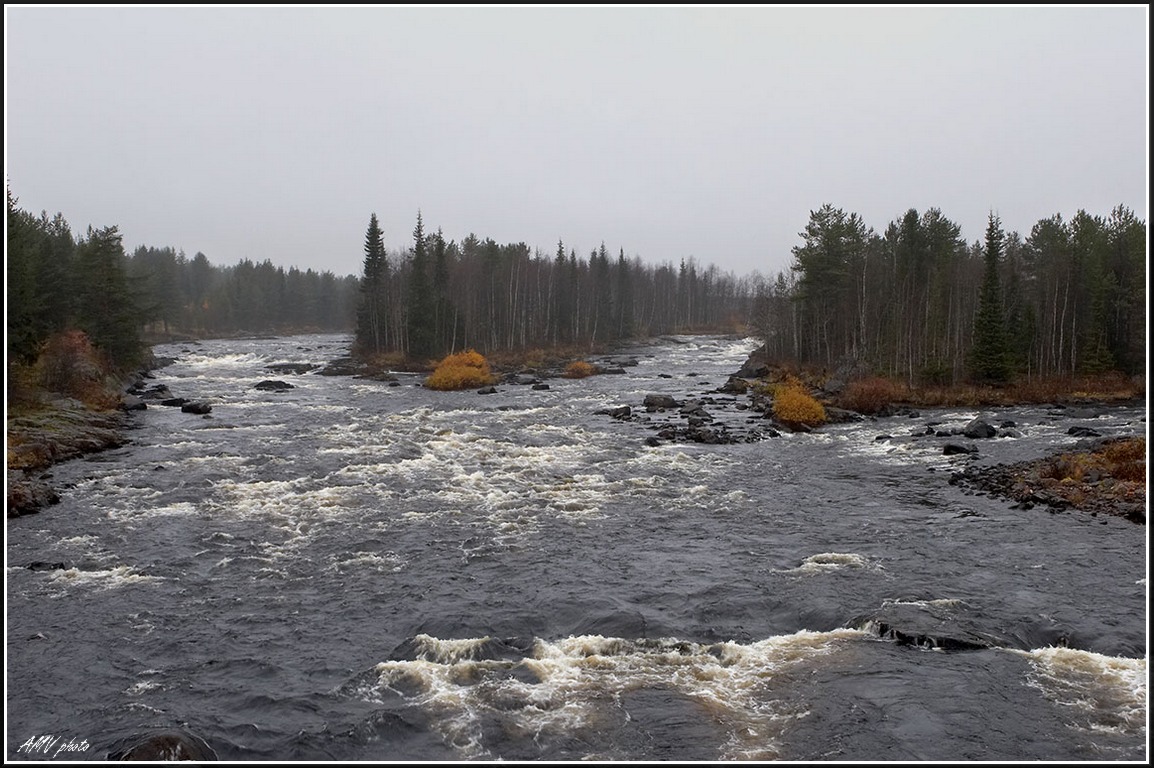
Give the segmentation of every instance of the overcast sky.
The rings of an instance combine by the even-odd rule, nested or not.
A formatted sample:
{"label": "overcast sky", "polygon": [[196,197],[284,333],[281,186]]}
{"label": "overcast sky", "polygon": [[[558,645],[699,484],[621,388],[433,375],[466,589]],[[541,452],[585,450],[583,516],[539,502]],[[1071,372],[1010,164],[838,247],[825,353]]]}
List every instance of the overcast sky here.
{"label": "overcast sky", "polygon": [[601,244],[654,264],[692,257],[741,274],[786,269],[811,212],[826,203],[858,214],[879,233],[908,209],[940,208],[971,242],[982,238],[990,210],[1025,237],[1038,219],[1083,210],[1104,217],[1119,203],[1148,219],[1148,6],[849,8],[728,7],[520,8],[256,7],[248,8],[22,7],[5,6],[5,168],[9,187],[27,211],[62,213],[77,234],[92,226],[119,225],[129,252],[140,244],[203,252],[216,265],[250,259],[358,275],[369,214],[378,213],[389,250],[410,247],[418,209],[427,228],[459,242],[470,233],[554,253],[559,239],[583,257]]}

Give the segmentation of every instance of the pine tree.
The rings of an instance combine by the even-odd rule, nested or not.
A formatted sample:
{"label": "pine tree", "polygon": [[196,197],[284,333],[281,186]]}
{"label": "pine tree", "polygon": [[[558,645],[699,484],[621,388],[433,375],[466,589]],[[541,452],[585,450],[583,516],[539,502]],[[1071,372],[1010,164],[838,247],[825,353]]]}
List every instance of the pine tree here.
{"label": "pine tree", "polygon": [[971,377],[977,382],[995,384],[1008,382],[1010,375],[1010,357],[1004,322],[999,274],[999,267],[1005,239],[999,218],[991,212],[987,229],[984,259],[984,275],[979,295],[979,304],[975,320],[973,339],[970,356]]}

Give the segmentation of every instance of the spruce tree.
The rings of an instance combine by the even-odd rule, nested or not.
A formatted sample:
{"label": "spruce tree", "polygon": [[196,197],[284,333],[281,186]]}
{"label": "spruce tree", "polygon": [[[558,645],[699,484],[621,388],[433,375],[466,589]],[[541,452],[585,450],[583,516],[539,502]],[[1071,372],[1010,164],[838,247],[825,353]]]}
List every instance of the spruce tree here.
{"label": "spruce tree", "polygon": [[121,233],[115,225],[97,230],[89,229],[87,239],[77,250],[77,296],[79,324],[97,347],[106,353],[114,366],[126,370],[143,359],[144,348],[139,333],[143,317],[137,301],[130,290],[125,270],[126,256],[123,249]]}
{"label": "spruce tree", "polygon": [[419,211],[414,232],[414,243],[410,266],[408,286],[408,315],[407,320],[408,342],[408,355],[414,359],[427,359],[435,354],[434,343],[436,322],[433,297],[428,273],[429,269],[428,242],[424,234],[422,217]]}
{"label": "spruce tree", "polygon": [[984,259],[984,275],[979,295],[979,305],[975,320],[973,339],[970,356],[971,375],[975,382],[997,384],[1008,382],[1010,377],[1010,356],[1003,315],[1001,290],[998,270],[1005,239],[999,218],[991,212],[987,229]]}
{"label": "spruce tree", "polygon": [[363,275],[361,282],[361,296],[357,316],[357,346],[363,353],[376,354],[387,349],[387,289],[389,269],[383,241],[383,236],[376,214],[372,213],[365,237]]}

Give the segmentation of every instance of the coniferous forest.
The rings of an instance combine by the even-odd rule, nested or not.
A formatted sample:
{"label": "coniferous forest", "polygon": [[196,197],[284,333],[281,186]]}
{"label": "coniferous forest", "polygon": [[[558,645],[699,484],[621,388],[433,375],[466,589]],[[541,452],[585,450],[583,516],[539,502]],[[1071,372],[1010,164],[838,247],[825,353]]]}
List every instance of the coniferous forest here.
{"label": "coniferous forest", "polygon": [[1014,232],[1005,232],[998,215],[991,213],[984,237],[967,245],[960,228],[938,209],[908,210],[878,234],[855,215],[827,204],[813,213],[794,250],[792,267],[764,285],[756,300],[755,325],[766,341],[768,359],[790,360],[830,367],[850,362],[872,373],[903,379],[911,384],[1002,383],[1014,377],[1046,377],[1118,371],[1133,376],[1145,373],[1146,275],[1146,224],[1122,205],[1103,218],[1081,210],[1068,220],[1057,214],[1037,222],[1025,238]]}
{"label": "coniferous forest", "polygon": [[913,384],[1002,383],[1016,378],[1145,371],[1146,225],[1123,205],[1102,217],[1079,210],[1069,221],[1058,214],[1037,222],[1025,237],[1005,230],[994,212],[982,237],[971,242],[939,209],[908,210],[877,233],[859,216],[826,204],[810,214],[788,268],[775,274],[738,276],[692,259],[654,264],[601,245],[583,254],[559,241],[553,253],[470,235],[459,243],[427,229],[418,212],[414,230],[389,249],[375,213],[364,232],[362,275],[343,276],[244,260],[231,267],[213,266],[202,252],[190,258],[170,247],[138,247],[129,255],[115,225],[75,235],[62,215],[29,214],[8,191],[7,248],[8,364],[31,365],[54,334],[79,328],[114,365],[125,369],[143,360],[146,338],[355,330],[355,352],[366,358],[385,356],[422,363],[465,349],[492,352],[549,348],[588,349],[627,339],[671,333],[752,332],[764,338],[767,360],[885,375]]}
{"label": "coniferous forest", "polygon": [[124,250],[122,233],[113,225],[75,235],[62,214],[36,216],[19,208],[17,200],[9,189],[7,219],[7,322],[9,363],[32,363],[51,336],[72,329],[82,330],[115,368],[129,368],[144,360],[146,339],[226,336],[238,334],[343,331],[353,328],[360,281],[355,277],[277,266],[268,260],[258,263],[246,259],[227,267],[213,265],[202,252],[190,258],[175,248],[139,246],[130,254]]}

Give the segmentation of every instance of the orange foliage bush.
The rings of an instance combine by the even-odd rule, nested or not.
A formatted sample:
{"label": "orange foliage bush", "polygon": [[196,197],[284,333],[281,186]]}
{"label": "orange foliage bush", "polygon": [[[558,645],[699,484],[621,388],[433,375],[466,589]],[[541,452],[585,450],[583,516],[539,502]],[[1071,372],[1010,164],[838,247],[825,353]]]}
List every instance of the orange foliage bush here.
{"label": "orange foliage bush", "polygon": [[823,424],[827,418],[822,404],[809,395],[801,385],[790,382],[776,388],[773,401],[773,415],[780,421],[786,424],[797,424],[813,427]]}
{"label": "orange foliage bush", "polygon": [[426,380],[425,385],[431,389],[442,390],[456,390],[489,385],[496,381],[491,373],[488,361],[479,353],[471,349],[466,351],[449,355],[442,359],[433,373]]}
{"label": "orange foliage bush", "polygon": [[574,361],[567,366],[564,374],[566,378],[584,378],[596,373],[595,366],[585,361]]}

